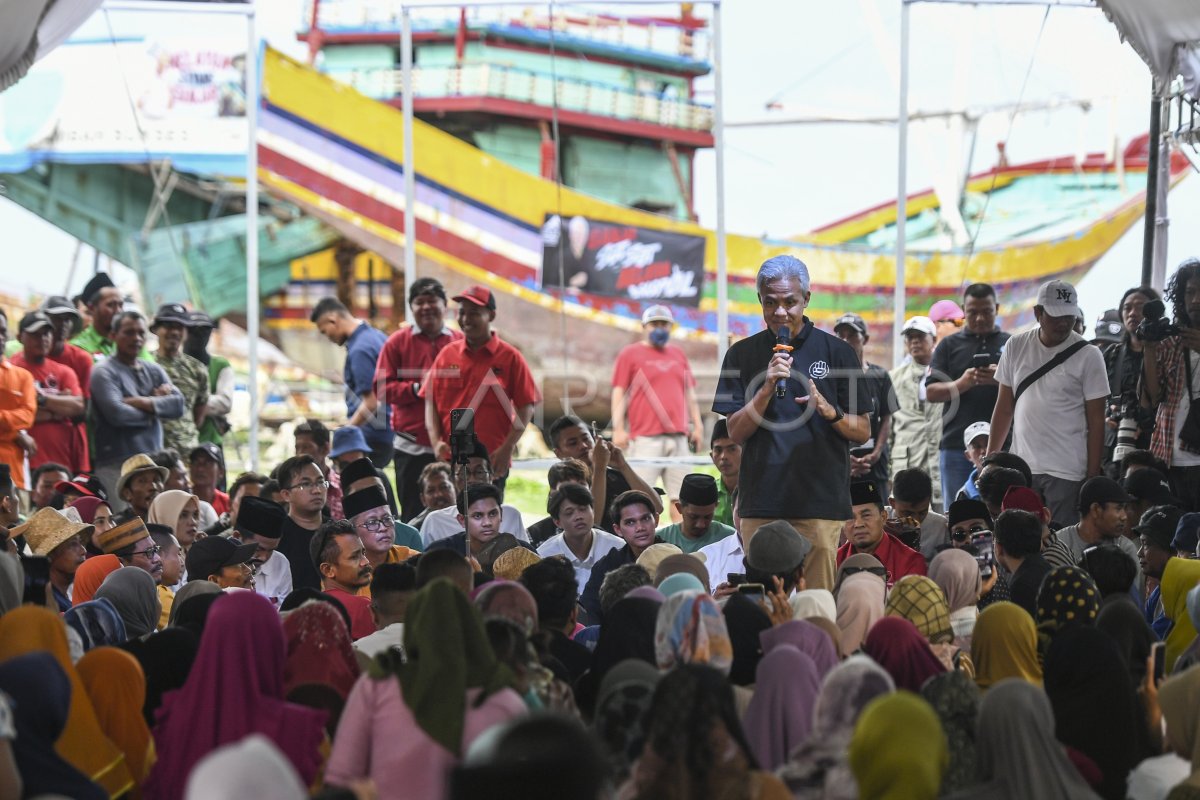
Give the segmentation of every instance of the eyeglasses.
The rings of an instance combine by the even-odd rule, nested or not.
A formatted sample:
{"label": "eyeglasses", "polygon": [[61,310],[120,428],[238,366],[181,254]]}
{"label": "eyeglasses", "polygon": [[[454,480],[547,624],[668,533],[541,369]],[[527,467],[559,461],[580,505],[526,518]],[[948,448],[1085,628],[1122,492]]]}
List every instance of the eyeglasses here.
{"label": "eyeglasses", "polygon": [[325,480],[321,480],[316,482],[305,481],[287,488],[294,491],[311,491],[315,490],[322,491],[327,489],[330,485],[329,481]]}
{"label": "eyeglasses", "polygon": [[258,572],[261,565],[255,561],[250,561],[238,565],[242,570],[248,572],[251,577],[255,576]]}
{"label": "eyeglasses", "polygon": [[156,555],[160,554],[163,549],[159,546],[153,546],[144,550],[136,551],[132,551],[131,555],[136,556],[144,556],[148,558],[152,558]]}
{"label": "eyeglasses", "polygon": [[479,480],[485,482],[489,480],[491,475],[490,470],[486,467],[481,467],[474,470],[461,470],[459,474],[471,479]]}
{"label": "eyeglasses", "polygon": [[976,525],[967,530],[956,530],[951,532],[951,536],[956,541],[965,541],[976,534],[983,533],[991,533],[991,531],[984,526]]}
{"label": "eyeglasses", "polygon": [[866,567],[850,566],[842,569],[842,575],[845,577],[855,574],[866,572],[882,578],[886,581],[888,574],[887,568],[881,567]]}
{"label": "eyeglasses", "polygon": [[390,516],[384,516],[384,517],[369,519],[356,526],[361,528],[370,532],[377,532],[394,529],[395,520]]}

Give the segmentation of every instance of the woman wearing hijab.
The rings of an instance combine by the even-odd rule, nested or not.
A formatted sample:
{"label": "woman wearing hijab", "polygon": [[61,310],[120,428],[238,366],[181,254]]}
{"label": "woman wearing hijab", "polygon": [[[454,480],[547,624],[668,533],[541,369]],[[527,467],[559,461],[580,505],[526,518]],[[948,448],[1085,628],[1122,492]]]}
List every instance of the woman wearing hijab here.
{"label": "woman wearing hijab", "polygon": [[785,763],[790,752],[807,740],[811,729],[814,706],[820,690],[820,676],[817,666],[811,658],[790,644],[780,644],[769,651],[758,664],[754,694],[743,717],[743,726],[751,749],[761,767],[774,771]]}
{"label": "woman wearing hijab", "polygon": [[812,729],[808,740],[795,749],[778,773],[796,800],[858,800],[858,788],[848,762],[847,753],[857,720],[864,707],[877,697],[894,692],[895,686],[890,676],[872,660],[864,656],[853,656],[832,670],[825,678],[815,705]]}
{"label": "woman wearing hijab", "polygon": [[[124,651],[113,647],[99,647],[88,652],[76,666],[81,681],[93,704],[102,730],[122,752],[135,782],[140,785],[145,779],[154,760],[154,745],[151,734],[142,714],[146,691],[145,676],[136,658]],[[130,793],[133,798],[141,798],[140,788]]]}
{"label": "woman wearing hijab", "polygon": [[777,647],[783,645],[792,645],[812,659],[817,669],[819,679],[823,679],[839,662],[838,655],[829,636],[819,627],[810,621],[802,620],[792,620],[763,631],[759,636],[763,654],[767,654]]}
{"label": "woman wearing hijab", "polygon": [[652,666],[656,664],[655,647],[654,643],[658,612],[661,602],[646,599],[625,597],[611,607],[602,625],[597,646],[592,656],[591,668],[579,680],[576,689],[576,700],[580,709],[586,717],[591,718],[592,710],[600,687],[610,670],[618,664],[630,659],[636,659]]}
{"label": "woman wearing hijab", "polygon": [[[657,586],[658,590],[666,597],[685,591],[706,591],[707,587],[694,574],[685,572],[677,572],[664,579],[662,583]],[[688,556],[690,560],[695,560]]]}
{"label": "woman wearing hijab", "polygon": [[[871,572],[861,572],[845,576],[837,593],[837,624],[841,634],[841,655],[846,658],[858,651],[872,626],[884,616],[886,589],[885,579]],[[851,556],[844,564],[859,556]]]}
{"label": "woman wearing hijab", "polygon": [[1031,617],[1023,608],[1011,602],[1000,602],[991,605],[980,613],[972,641],[972,660],[976,669],[975,682],[984,692],[1006,678],[1020,678],[1038,686],[1042,685],[1042,671],[1037,652],[1037,630]]}
{"label": "woman wearing hijab", "polygon": [[102,555],[102,551],[95,543],[96,539],[101,535],[114,527],[112,520],[113,513],[108,503],[98,497],[88,496],[83,496],[70,503],[69,507],[76,509],[83,523],[93,525],[94,529],[92,535],[84,542],[89,558]]}
{"label": "woman wearing hijab", "polygon": [[905,690],[874,699],[865,709],[859,718],[849,745],[849,762],[858,785],[861,800],[934,800],[937,796],[949,760],[947,739],[932,708],[918,696]]}
{"label": "woman wearing hijab", "polygon": [[1107,598],[1102,604],[1095,626],[1110,637],[1116,644],[1129,673],[1131,685],[1136,692],[1145,680],[1146,664],[1152,646],[1157,640],[1141,611],[1125,595]]}
{"label": "woman wearing hijab", "polygon": [[1098,793],[1107,800],[1124,800],[1128,774],[1136,764],[1149,754],[1148,733],[1128,677],[1128,671],[1114,642],[1096,628],[1075,625],[1058,632],[1050,645],[1045,658],[1045,689],[1054,711],[1058,741],[1086,755],[1099,767],[1104,776]]}
{"label": "woman wearing hijab", "polygon": [[107,646],[118,646],[124,643],[128,638],[124,623],[113,605],[106,599],[98,599],[75,605],[63,615],[64,622],[79,635],[85,653],[96,647]]}
{"label": "woman wearing hijab", "polygon": [[156,633],[145,639],[129,641],[121,648],[134,655],[142,668],[146,682],[146,695],[142,711],[147,725],[152,727],[156,723],[157,713],[162,704],[163,696],[168,692],[181,688],[186,682],[198,651],[200,636],[190,630],[176,627]]}
{"label": "woman wearing hijab", "polygon": [[148,572],[138,567],[123,567],[107,576],[95,594],[95,598],[108,600],[124,622],[127,638],[136,639],[154,632],[161,612],[161,606],[155,582]]}
{"label": "woman wearing hijab", "polygon": [[645,743],[646,723],[654,692],[661,674],[652,664],[640,659],[628,659],[617,664],[606,673],[600,684],[593,716],[593,728],[604,746],[612,772],[612,782],[619,785],[628,777],[631,765],[641,753]]}
{"label": "woman wearing hijab", "polygon": [[0,691],[11,698],[12,721],[16,736],[11,739],[12,754],[23,785],[22,797],[56,796],[82,800],[107,800],[111,795],[71,763],[62,757],[56,744],[67,726],[72,698],[72,682],[52,654],[44,652],[33,652],[0,662]]}
{"label": "woman wearing hijab", "polygon": [[974,670],[968,654],[962,652],[953,642],[954,637],[948,607],[941,589],[930,577],[919,575],[910,575],[898,580],[889,593],[885,607],[885,616],[896,616],[909,620],[928,641],[933,652],[948,670],[962,670],[973,678]]}
{"label": "woman wearing hijab", "polygon": [[1025,800],[1042,797],[1064,800],[1099,800],[1097,796],[1083,779],[1054,736],[1055,720],[1049,700],[1041,689],[1024,680],[1008,679],[997,684],[984,695],[980,708],[976,737],[977,771],[980,784],[952,795],[952,800]]}
{"label": "woman wearing hijab", "polygon": [[348,696],[360,672],[346,625],[335,610],[325,603],[311,601],[300,608],[288,613],[282,624],[287,642],[287,658],[284,669],[284,693],[289,694],[298,687],[309,684],[319,684],[332,688],[343,701]]}
{"label": "woman wearing hijab", "polygon": [[976,774],[976,728],[981,698],[981,692],[970,677],[959,671],[952,671],[935,677],[926,683],[921,692],[922,697],[930,704],[940,720],[948,741],[950,758],[948,767],[944,776],[940,793],[944,795],[967,787],[974,783]]}
{"label": "woman wearing hijab", "polygon": [[196,539],[199,529],[199,500],[195,495],[181,490],[167,490],[156,495],[149,508],[146,522],[164,525],[171,528],[185,555]]}
{"label": "woman wearing hijab", "polygon": [[260,732],[282,749],[307,786],[316,778],[320,762],[319,748],[323,738],[324,714],[283,701],[283,674],[287,648],[279,616],[268,599],[251,592],[236,592],[222,596],[213,608],[189,677],[181,689],[166,696],[153,732],[159,756],[143,788],[146,799],[181,797],[189,773],[200,758],[217,747]]}
{"label": "woman wearing hijab", "polygon": [[1044,658],[1047,649],[1055,634],[1069,627],[1094,624],[1099,611],[1100,593],[1091,577],[1083,570],[1073,566],[1060,566],[1048,573],[1042,582],[1037,595],[1037,612],[1038,648],[1040,657]]}
{"label": "woman wearing hijab", "polygon": [[1170,748],[1180,757],[1190,762],[1190,774],[1169,793],[1168,800],[1200,800],[1200,669],[1189,669],[1166,680],[1158,689],[1158,699],[1166,724],[1166,738]]}
{"label": "woman wearing hijab", "polygon": [[1161,581],[1161,600],[1165,615],[1172,620],[1172,628],[1165,638],[1166,646],[1166,669],[1169,674],[1174,671],[1176,661],[1198,636],[1187,608],[1187,593],[1200,582],[1200,561],[1181,558],[1171,558],[1167,562]]}
{"label": "woman wearing hijab", "polygon": [[821,617],[836,623],[837,609],[833,594],[827,589],[806,589],[792,594],[789,601],[793,614],[793,619],[806,619],[814,617]]}
{"label": "woman wearing hijab", "polygon": [[855,554],[848,557],[838,566],[833,594],[836,602],[838,598],[845,579],[853,575],[866,572],[877,576],[886,582],[888,578],[888,571],[881,561],[871,554]]}
{"label": "woman wearing hijab", "polygon": [[223,590],[213,582],[197,580],[186,583],[175,595],[168,621],[168,627],[177,625],[180,611],[183,605],[193,598],[203,595],[219,595]]}
{"label": "woman wearing hijab", "polygon": [[968,653],[971,649],[971,639],[978,614],[978,603],[982,587],[982,579],[978,564],[970,553],[962,549],[950,548],[937,554],[929,564],[929,577],[943,590],[949,610],[955,645]]}
{"label": "woman wearing hijab", "polygon": [[841,632],[836,623],[824,617],[810,617],[804,621],[823,631],[833,646],[833,652],[835,655],[835,663],[840,663],[842,650],[841,645]]}
{"label": "woman wearing hijab", "polygon": [[348,698],[326,771],[325,783],[344,787],[369,777],[379,787],[402,786],[410,797],[443,797],[447,771],[484,730],[525,713],[526,705],[513,689],[513,674],[498,662],[485,635],[480,615],[459,589],[447,579],[438,578],[417,592],[408,606],[404,634],[405,663],[393,651],[378,655],[369,674],[360,678]]}
{"label": "woman wearing hijab", "polygon": [[864,643],[863,651],[873,659],[891,675],[898,689],[904,689],[917,693],[927,680],[946,671],[945,667],[930,649],[928,642],[910,621],[899,617],[885,617],[873,626]]}
{"label": "woman wearing hijab", "polygon": [[240,741],[218,748],[199,761],[188,779],[185,800],[228,800],[235,797],[250,798],[268,798],[272,800],[306,800],[309,796],[294,768],[283,753],[267,738],[259,734],[254,734]]}
{"label": "woman wearing hijab", "polygon": [[[1200,662],[1200,638],[1194,640],[1184,650],[1176,661],[1173,672],[1179,673]],[[1200,584],[1186,593],[1186,604],[1188,615],[1195,630],[1200,631]]]}
{"label": "woman wearing hijab", "polygon": [[656,663],[660,670],[666,671],[679,664],[692,663],[705,664],[714,668],[724,675],[728,675],[732,664],[732,647],[724,617],[716,603],[706,592],[690,590],[669,597],[660,607],[656,623],[655,642]]}
{"label": "woman wearing hijab", "polygon": [[770,616],[757,603],[742,594],[734,594],[728,598],[722,610],[732,649],[732,660],[729,673],[729,680],[735,687],[751,687],[755,684],[757,668],[764,653],[759,634],[770,630],[772,623]]}
{"label": "woman wearing hijab", "polygon": [[69,680],[69,706],[63,731],[54,741],[57,754],[102,788],[111,797],[117,797],[133,788],[134,783],[122,752],[105,736],[99,725],[94,708],[70,660],[65,625],[57,614],[43,607],[25,605],[0,617],[0,662],[31,653],[48,653]]}
{"label": "woman wearing hijab", "polygon": [[737,716],[731,687],[721,673],[709,666],[692,663],[681,665],[664,675],[656,688],[648,717],[649,725],[645,745],[629,779],[617,794],[618,800],[687,800],[698,797],[743,797],[755,800],[784,800],[788,795],[782,783],[770,773],[760,771]]}
{"label": "woman wearing hijab", "polygon": [[77,569],[72,586],[72,605],[78,605],[92,600],[96,591],[109,574],[123,568],[120,561],[115,555],[99,555],[87,559]]}

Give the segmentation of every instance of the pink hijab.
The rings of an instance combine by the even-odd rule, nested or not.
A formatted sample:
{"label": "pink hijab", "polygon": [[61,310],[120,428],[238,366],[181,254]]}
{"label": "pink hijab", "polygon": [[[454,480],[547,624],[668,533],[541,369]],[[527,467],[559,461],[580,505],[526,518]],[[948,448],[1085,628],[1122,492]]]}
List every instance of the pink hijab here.
{"label": "pink hijab", "polygon": [[758,634],[764,655],[783,645],[791,645],[811,658],[821,679],[838,664],[840,660],[830,636],[818,626],[805,620],[793,620],[770,628]]}
{"label": "pink hijab", "polygon": [[814,717],[814,709],[821,687],[821,679],[817,666],[811,658],[791,644],[779,644],[769,651],[758,664],[754,695],[747,708],[743,721],[746,738],[761,769],[773,772],[787,762],[789,753],[808,739]]}
{"label": "pink hijab", "polygon": [[285,636],[279,616],[268,599],[252,592],[236,592],[220,597],[210,611],[193,668],[182,688],[166,694],[153,732],[159,757],[142,789],[145,800],[182,798],[189,773],[201,759],[214,750],[257,732],[269,738],[287,757],[307,786],[313,782],[319,767],[325,713],[283,701],[283,677],[286,654]]}

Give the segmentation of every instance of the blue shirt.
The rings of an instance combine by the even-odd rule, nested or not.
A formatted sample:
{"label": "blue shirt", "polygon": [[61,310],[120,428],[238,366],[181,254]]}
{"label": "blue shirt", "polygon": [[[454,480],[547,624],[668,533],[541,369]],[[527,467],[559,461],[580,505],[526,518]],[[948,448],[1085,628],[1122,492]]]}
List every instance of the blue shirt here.
{"label": "blue shirt", "polygon": [[373,448],[386,446],[392,443],[393,437],[390,427],[390,408],[382,391],[376,392],[375,378],[377,359],[388,336],[366,323],[361,323],[344,343],[347,353],[343,374],[348,417],[353,415],[361,404],[363,393],[375,392],[379,401],[378,409],[371,419],[362,426],[365,439]]}

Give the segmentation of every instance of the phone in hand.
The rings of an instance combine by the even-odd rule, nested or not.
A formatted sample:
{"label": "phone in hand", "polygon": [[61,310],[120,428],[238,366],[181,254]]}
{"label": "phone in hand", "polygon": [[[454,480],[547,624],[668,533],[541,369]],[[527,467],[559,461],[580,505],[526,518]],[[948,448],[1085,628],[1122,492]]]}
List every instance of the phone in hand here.
{"label": "phone in hand", "polygon": [[982,578],[986,580],[991,578],[994,572],[995,560],[993,535],[989,530],[972,535],[971,544]]}
{"label": "phone in hand", "polygon": [[977,369],[988,369],[992,364],[992,357],[990,353],[975,353],[972,362],[972,366]]}
{"label": "phone in hand", "polygon": [[739,587],[747,583],[747,577],[745,573],[727,573],[727,583],[732,587]]}
{"label": "phone in hand", "polygon": [[20,559],[25,579],[22,603],[45,606],[47,601],[46,587],[50,580],[49,558],[44,556],[27,556],[21,555]]}
{"label": "phone in hand", "polygon": [[1151,653],[1153,660],[1153,679],[1156,686],[1162,682],[1165,676],[1165,642],[1156,642],[1151,647]]}
{"label": "phone in hand", "polygon": [[737,586],[737,591],[751,600],[757,603],[766,603],[766,590],[764,585],[760,583],[743,583]]}

